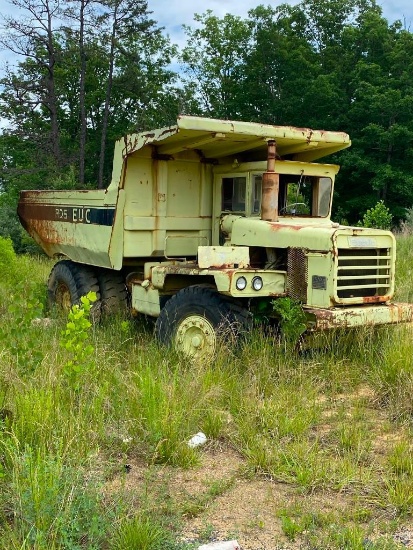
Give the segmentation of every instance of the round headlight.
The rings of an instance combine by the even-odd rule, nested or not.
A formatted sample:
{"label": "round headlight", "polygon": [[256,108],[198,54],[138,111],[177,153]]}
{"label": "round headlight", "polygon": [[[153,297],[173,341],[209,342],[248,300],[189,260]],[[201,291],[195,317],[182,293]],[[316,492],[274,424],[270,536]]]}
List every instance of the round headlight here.
{"label": "round headlight", "polygon": [[259,291],[262,289],[263,285],[263,281],[261,277],[257,276],[255,276],[252,280],[252,287],[255,291]]}
{"label": "round headlight", "polygon": [[247,281],[245,277],[241,276],[236,281],[236,286],[237,290],[241,291],[245,289],[247,285]]}

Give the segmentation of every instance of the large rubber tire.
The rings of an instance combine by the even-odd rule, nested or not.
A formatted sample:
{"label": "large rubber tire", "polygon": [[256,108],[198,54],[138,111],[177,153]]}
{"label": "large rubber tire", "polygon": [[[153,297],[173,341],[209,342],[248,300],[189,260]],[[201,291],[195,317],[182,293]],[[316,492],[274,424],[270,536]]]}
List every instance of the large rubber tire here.
{"label": "large rubber tire", "polygon": [[128,295],[125,280],[121,273],[107,269],[102,269],[98,271],[97,276],[101,301],[101,311],[102,315],[106,316],[119,313],[122,314],[127,311],[127,299]]}
{"label": "large rubber tire", "polygon": [[97,296],[97,300],[94,304],[93,309],[93,317],[96,321],[100,307],[99,301],[100,295],[98,283],[96,275],[94,271],[91,267],[76,263],[70,260],[61,260],[53,267],[48,280],[48,302],[49,308],[56,308],[67,312],[75,304],[79,303],[81,297],[91,291],[95,292]]}
{"label": "large rubber tire", "polygon": [[215,355],[219,340],[233,343],[241,334],[250,330],[252,321],[248,311],[236,305],[229,299],[219,294],[215,289],[200,285],[188,287],[180,291],[167,301],[158,318],[155,327],[155,335],[160,343],[172,347],[178,352],[190,357],[199,359],[211,358]]}

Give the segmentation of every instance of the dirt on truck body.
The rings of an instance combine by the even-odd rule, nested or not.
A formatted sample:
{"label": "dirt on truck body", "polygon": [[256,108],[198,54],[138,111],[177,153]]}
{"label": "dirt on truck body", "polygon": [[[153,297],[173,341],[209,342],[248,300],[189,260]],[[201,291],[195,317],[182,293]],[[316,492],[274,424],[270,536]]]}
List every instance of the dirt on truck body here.
{"label": "dirt on truck body", "polygon": [[255,313],[264,311],[267,317],[277,317],[272,302],[284,296],[302,304],[310,331],[412,321],[411,304],[393,304],[395,265],[395,239],[391,232],[374,229],[341,226],[330,219],[335,176],[340,167],[313,161],[351,146],[347,133],[180,116],[175,126],[128,136],[118,141],[115,148],[112,181],[106,190],[76,191],[22,191],[18,211],[22,224],[49,256],[59,259],[50,276],[48,285],[49,301],[63,307],[74,303],[89,290],[95,290],[106,308],[126,307],[128,289],[132,313],[156,317],[156,335],[161,342],[171,344],[189,355],[213,354],[222,325],[230,326],[232,332],[249,330]]}

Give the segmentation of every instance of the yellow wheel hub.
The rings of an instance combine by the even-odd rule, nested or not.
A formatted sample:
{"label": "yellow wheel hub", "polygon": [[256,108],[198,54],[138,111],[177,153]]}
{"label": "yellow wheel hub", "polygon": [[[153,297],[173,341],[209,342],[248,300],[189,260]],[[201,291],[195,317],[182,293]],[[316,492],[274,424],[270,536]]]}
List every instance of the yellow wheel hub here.
{"label": "yellow wheel hub", "polygon": [[71,297],[69,289],[66,284],[60,282],[57,287],[56,292],[56,304],[64,311],[69,311],[71,307]]}
{"label": "yellow wheel hub", "polygon": [[196,358],[207,357],[211,357],[215,354],[216,348],[216,334],[213,325],[204,317],[200,315],[191,315],[180,322],[177,328],[175,340],[177,350],[190,357]]}

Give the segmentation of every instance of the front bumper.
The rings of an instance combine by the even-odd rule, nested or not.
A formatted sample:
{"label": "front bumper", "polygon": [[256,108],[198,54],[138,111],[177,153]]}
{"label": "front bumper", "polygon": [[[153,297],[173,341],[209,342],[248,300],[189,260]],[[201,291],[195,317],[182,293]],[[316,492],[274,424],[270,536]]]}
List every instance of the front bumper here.
{"label": "front bumper", "polygon": [[361,326],[368,326],[383,325],[413,322],[413,304],[407,303],[390,303],[383,305],[367,305],[355,307],[344,307],[328,309],[318,308],[303,308],[308,318],[308,331],[319,331],[338,328],[349,328]]}

